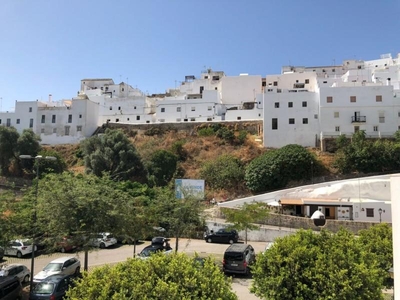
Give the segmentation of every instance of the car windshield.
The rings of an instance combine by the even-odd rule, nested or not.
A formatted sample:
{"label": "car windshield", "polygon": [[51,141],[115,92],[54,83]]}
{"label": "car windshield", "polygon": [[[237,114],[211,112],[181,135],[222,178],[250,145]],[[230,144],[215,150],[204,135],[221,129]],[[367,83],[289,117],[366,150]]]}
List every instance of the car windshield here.
{"label": "car windshield", "polygon": [[236,253],[232,252],[230,253],[225,253],[224,258],[228,260],[242,260],[243,258],[243,254],[241,253]]}
{"label": "car windshield", "polygon": [[43,283],[37,283],[33,288],[33,293],[38,294],[48,294],[48,295],[52,294],[55,286],[55,284],[50,282],[51,283],[45,282]]}
{"label": "car windshield", "polygon": [[62,267],[63,264],[61,263],[50,263],[42,270],[47,271],[61,271]]}
{"label": "car windshield", "polygon": [[24,246],[28,246],[32,245],[32,241],[30,240],[24,240],[26,241],[22,241]]}

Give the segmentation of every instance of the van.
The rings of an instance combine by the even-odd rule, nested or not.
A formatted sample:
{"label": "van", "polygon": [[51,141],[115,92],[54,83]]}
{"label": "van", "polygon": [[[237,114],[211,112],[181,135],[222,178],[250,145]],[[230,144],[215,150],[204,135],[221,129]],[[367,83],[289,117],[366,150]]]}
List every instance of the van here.
{"label": "van", "polygon": [[22,299],[22,286],[18,278],[14,276],[7,276],[3,277],[0,277],[0,300],[9,300]]}
{"label": "van", "polygon": [[254,248],[248,244],[231,244],[225,251],[223,261],[223,269],[224,273],[232,273],[243,274],[250,275],[250,267],[255,261],[256,257]]}

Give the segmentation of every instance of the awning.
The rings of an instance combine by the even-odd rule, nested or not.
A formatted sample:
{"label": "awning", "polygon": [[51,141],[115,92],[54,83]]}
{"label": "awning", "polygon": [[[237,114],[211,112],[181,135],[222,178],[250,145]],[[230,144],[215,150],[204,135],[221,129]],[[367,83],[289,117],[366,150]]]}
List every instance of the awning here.
{"label": "awning", "polygon": [[282,198],[281,200],[280,198],[281,205],[304,205],[303,199],[299,198]]}

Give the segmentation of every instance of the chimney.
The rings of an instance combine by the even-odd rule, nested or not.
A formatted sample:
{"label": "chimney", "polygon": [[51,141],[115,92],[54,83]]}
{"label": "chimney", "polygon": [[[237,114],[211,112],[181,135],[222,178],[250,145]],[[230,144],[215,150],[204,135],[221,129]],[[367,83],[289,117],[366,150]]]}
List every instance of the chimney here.
{"label": "chimney", "polygon": [[52,100],[52,94],[49,94],[49,101],[51,104]]}

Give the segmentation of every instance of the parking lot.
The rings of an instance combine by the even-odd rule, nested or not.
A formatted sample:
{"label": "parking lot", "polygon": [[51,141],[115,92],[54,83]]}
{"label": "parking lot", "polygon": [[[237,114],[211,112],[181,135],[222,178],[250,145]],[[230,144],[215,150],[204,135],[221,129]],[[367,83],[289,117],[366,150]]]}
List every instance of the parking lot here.
{"label": "parking lot", "polygon": [[[89,271],[94,268],[106,264],[113,264],[124,261],[128,258],[133,257],[133,245],[122,245],[118,244],[114,246],[106,249],[101,249],[95,250],[89,253]],[[221,259],[225,250],[229,245],[227,244],[207,243],[203,240],[189,239],[179,239],[179,252],[184,252],[190,254],[198,253],[201,256],[213,255],[217,260]],[[59,252],[50,254],[40,253],[35,257],[35,263],[34,274],[36,274],[40,271],[51,261],[58,257],[67,256],[73,256],[80,259],[83,267],[84,259],[84,252],[64,253],[57,253]],[[259,299],[249,292],[249,288],[251,283],[251,279],[241,276],[233,277],[233,289],[237,294],[239,298],[248,300]],[[20,259],[13,257],[9,257],[5,256],[1,264],[18,263],[24,264],[30,269],[31,263],[31,259],[29,255]],[[257,254],[265,249],[266,242],[249,242],[255,250]],[[146,246],[151,243],[147,241],[139,243],[136,247],[136,253],[138,253]],[[175,245],[175,239],[171,239],[170,243],[173,248]]]}

